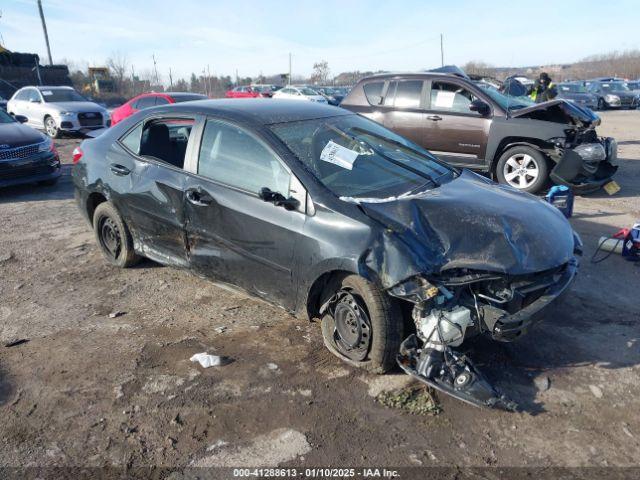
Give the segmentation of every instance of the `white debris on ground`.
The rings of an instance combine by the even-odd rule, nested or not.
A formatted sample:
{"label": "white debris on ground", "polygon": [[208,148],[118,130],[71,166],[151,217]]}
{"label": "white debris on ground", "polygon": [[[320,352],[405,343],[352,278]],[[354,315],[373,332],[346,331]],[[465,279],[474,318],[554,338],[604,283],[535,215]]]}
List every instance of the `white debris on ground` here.
{"label": "white debris on ground", "polygon": [[274,467],[294,459],[311,451],[311,446],[303,433],[291,429],[281,428],[256,437],[246,445],[228,445],[220,441],[212,446],[215,453],[192,463],[195,467],[232,467],[240,465],[246,468],[255,467]]}
{"label": "white debris on ground", "polygon": [[191,362],[198,362],[204,368],[208,368],[212,366],[221,366],[227,364],[228,362],[226,358],[222,356],[211,355],[205,352],[204,352],[193,355],[190,359]]}

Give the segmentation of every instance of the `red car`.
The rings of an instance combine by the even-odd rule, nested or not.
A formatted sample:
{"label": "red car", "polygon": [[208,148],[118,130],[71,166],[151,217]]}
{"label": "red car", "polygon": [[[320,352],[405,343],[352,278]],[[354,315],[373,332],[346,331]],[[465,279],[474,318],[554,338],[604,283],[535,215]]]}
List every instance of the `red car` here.
{"label": "red car", "polygon": [[139,111],[143,109],[161,105],[197,100],[207,99],[207,96],[199,94],[184,92],[168,92],[156,93],[152,92],[139,95],[133,98],[111,112],[111,124],[112,126]]}
{"label": "red car", "polygon": [[264,96],[259,90],[253,87],[247,86],[237,86],[232,89],[228,90],[225,94],[226,98],[256,98]]}

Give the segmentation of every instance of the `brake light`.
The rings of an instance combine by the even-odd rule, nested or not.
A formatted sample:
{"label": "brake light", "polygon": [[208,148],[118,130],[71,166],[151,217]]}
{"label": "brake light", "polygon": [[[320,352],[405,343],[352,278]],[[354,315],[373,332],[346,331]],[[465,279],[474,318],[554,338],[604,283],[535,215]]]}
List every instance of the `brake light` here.
{"label": "brake light", "polygon": [[72,156],[73,164],[77,164],[79,162],[83,155],[83,152],[81,148],[80,147],[76,147],[73,151]]}

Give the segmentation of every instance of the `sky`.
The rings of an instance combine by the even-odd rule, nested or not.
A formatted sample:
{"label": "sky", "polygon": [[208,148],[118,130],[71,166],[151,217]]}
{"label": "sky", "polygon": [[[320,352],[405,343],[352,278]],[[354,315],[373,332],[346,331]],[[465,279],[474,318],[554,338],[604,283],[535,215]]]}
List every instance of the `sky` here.
{"label": "sky", "polygon": [[[212,75],[251,76],[287,73],[291,52],[293,75],[310,75],[315,62],[327,60],[333,76],[344,71],[415,70],[440,66],[440,34],[444,34],[444,63],[462,65],[468,61],[483,61],[496,66],[523,66],[573,62],[589,55],[640,48],[638,0],[581,1],[565,0],[546,1],[490,0],[483,1],[403,0],[296,0],[225,1],[209,0],[42,0],[54,63],[63,59],[82,65],[103,66],[107,57],[117,53],[124,55],[137,72],[152,71],[154,55],[159,73],[167,82],[170,67],[175,79],[201,73],[208,65]],[[46,47],[35,0],[1,0],[0,40],[9,50],[39,53],[42,63],[46,62]]]}

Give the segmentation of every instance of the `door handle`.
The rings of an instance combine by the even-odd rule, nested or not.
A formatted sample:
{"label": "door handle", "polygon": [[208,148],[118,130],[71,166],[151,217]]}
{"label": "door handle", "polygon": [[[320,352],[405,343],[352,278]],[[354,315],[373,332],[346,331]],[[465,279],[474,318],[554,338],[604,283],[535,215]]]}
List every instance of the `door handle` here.
{"label": "door handle", "polygon": [[428,119],[432,121],[439,121],[443,118],[437,115],[428,115],[427,118]]}
{"label": "door handle", "polygon": [[189,202],[195,205],[200,206],[207,206],[212,204],[214,200],[212,196],[200,189],[188,189],[186,192],[186,197]]}
{"label": "door handle", "polygon": [[114,174],[122,176],[127,175],[131,173],[130,169],[122,165],[116,164],[111,164],[110,167],[111,170]]}

